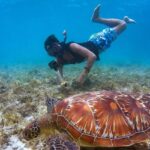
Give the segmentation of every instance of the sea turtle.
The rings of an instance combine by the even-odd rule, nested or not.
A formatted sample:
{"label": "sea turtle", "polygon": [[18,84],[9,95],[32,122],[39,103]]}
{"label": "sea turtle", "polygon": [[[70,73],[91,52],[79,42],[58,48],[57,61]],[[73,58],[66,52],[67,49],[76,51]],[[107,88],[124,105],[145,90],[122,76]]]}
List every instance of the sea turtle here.
{"label": "sea turtle", "polygon": [[126,94],[122,92],[108,91],[94,91],[90,92],[87,92],[68,97],[62,100],[52,99],[47,99],[48,113],[39,119],[34,121],[27,126],[23,131],[23,135],[25,139],[29,140],[36,137],[42,133],[46,133],[51,134],[48,143],[51,150],[78,150],[82,147],[125,147],[133,145],[144,141],[150,139],[150,94],[143,94],[139,95],[133,94]]}

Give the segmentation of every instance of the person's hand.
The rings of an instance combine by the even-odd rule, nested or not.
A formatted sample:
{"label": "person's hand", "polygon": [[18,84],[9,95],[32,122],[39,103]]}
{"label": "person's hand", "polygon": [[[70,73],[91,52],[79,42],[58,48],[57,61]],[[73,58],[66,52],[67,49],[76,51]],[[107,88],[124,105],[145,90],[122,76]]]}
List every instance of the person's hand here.
{"label": "person's hand", "polygon": [[76,80],[76,81],[78,85],[83,85],[84,81],[84,75],[80,75]]}
{"label": "person's hand", "polygon": [[56,71],[57,71],[59,66],[57,62],[58,61],[53,60],[52,61],[48,63],[48,65],[50,68],[55,70]]}
{"label": "person's hand", "polygon": [[79,85],[83,85],[83,84],[88,73],[85,69],[77,79],[76,81]]}

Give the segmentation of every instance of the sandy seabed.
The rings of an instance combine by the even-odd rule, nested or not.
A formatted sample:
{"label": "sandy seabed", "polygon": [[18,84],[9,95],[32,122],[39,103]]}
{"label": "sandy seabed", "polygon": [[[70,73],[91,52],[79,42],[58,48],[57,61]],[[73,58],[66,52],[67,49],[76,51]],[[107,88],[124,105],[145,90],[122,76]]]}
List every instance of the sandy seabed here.
{"label": "sandy seabed", "polygon": [[[75,79],[79,75],[82,70],[83,66],[73,66],[71,65],[66,67],[64,71],[65,73],[65,79],[68,83],[67,87],[58,85],[56,77],[55,72],[51,70],[45,66],[25,65],[16,65],[12,66],[1,66],[0,69],[0,150],[45,150],[45,138],[38,138],[29,142],[24,140],[21,133],[26,124],[27,124],[32,120],[46,113],[47,109],[45,103],[46,95],[51,97],[62,98],[75,94],[86,91],[109,90],[121,91],[129,93],[150,93],[150,67],[146,67],[135,65],[121,66],[95,66],[91,71],[83,86],[78,86],[73,84]],[[132,149],[134,148],[114,148],[117,150],[123,150]]]}

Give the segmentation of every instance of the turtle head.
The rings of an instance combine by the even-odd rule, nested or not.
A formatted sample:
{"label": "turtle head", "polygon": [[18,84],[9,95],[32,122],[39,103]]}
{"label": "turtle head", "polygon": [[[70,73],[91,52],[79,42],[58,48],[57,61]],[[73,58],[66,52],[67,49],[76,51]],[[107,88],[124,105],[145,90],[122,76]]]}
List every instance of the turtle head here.
{"label": "turtle head", "polygon": [[32,122],[28,125],[27,126],[23,131],[23,136],[26,140],[30,140],[37,137],[42,134],[48,135],[46,134],[52,134],[54,133],[53,130],[55,128],[52,124],[51,117],[51,115],[50,115],[53,108],[55,104],[59,101],[58,99],[50,98],[47,97],[46,101],[47,109],[48,113],[37,120],[36,120]]}
{"label": "turtle head", "polygon": [[48,135],[52,135],[54,134],[54,130],[56,127],[54,126],[52,120],[51,122],[51,118],[50,114],[47,114],[43,116],[36,120],[35,120],[26,126],[26,127],[23,131],[23,135],[24,139],[29,140],[30,140],[39,136],[40,135],[46,136]]}
{"label": "turtle head", "polygon": [[40,135],[41,130],[40,127],[40,126],[37,120],[34,121],[27,126],[23,131],[23,136],[26,140],[30,140],[37,137],[39,135]]}

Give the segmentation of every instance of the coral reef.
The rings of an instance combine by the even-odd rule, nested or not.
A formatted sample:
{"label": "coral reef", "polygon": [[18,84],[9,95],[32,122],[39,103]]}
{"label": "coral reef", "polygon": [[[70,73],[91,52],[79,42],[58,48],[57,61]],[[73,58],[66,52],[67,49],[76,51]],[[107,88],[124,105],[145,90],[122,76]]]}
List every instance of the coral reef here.
{"label": "coral reef", "polygon": [[[0,134],[0,149],[7,150],[14,150],[12,149],[21,150],[28,150],[45,149],[45,138],[38,138],[34,141],[26,142],[22,137],[21,132],[25,125],[32,120],[40,116],[46,112],[46,108],[45,103],[46,96],[59,98],[61,99],[70,95],[76,94],[80,92],[86,91],[105,90],[113,90],[126,92],[133,93],[150,93],[150,67],[134,66],[96,66],[92,69],[83,86],[79,86],[74,84],[75,78],[79,75],[82,70],[83,66],[74,66],[70,65],[65,67],[65,78],[67,85],[59,86],[54,72],[42,66],[28,66],[30,67],[17,65],[5,68],[1,67],[0,70]],[[123,150],[123,148],[118,148],[115,150]],[[124,149],[127,150],[127,148]]]}

